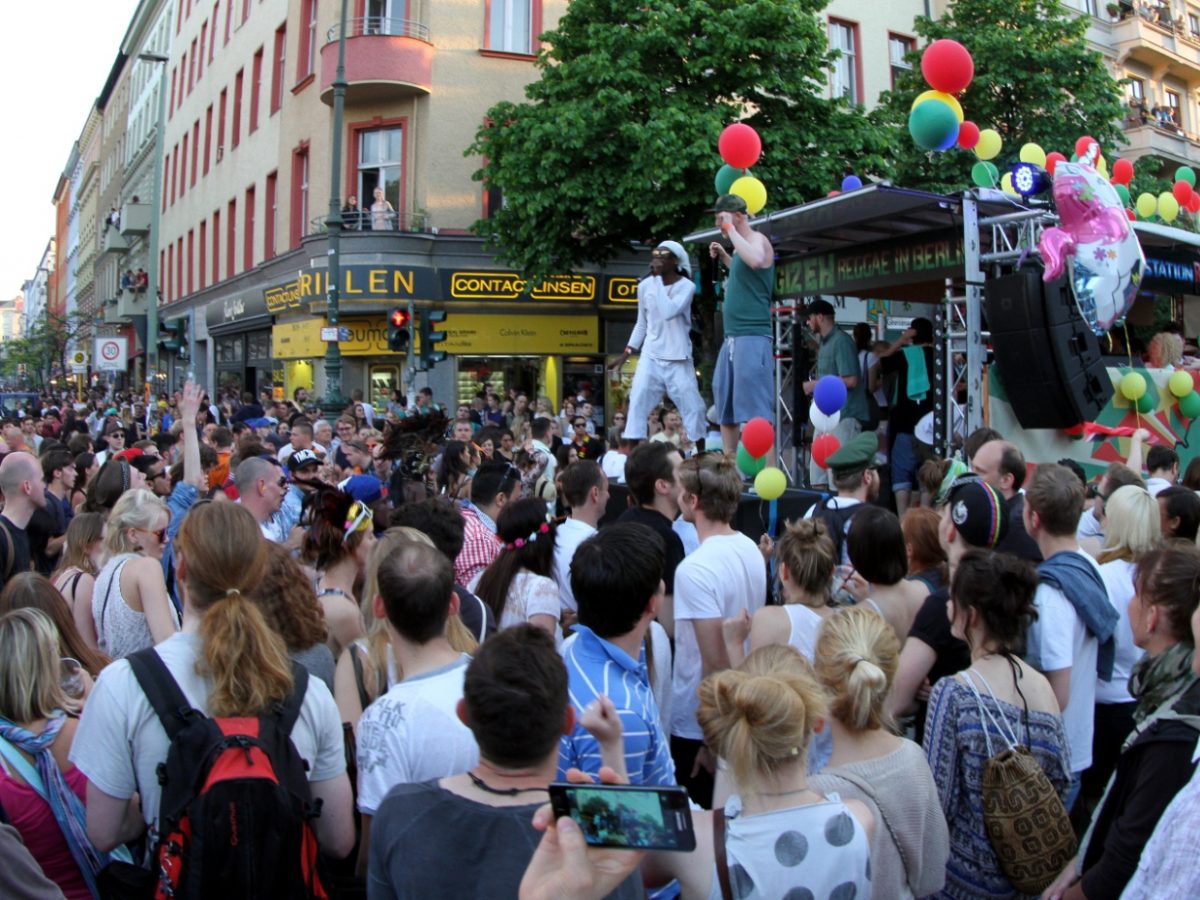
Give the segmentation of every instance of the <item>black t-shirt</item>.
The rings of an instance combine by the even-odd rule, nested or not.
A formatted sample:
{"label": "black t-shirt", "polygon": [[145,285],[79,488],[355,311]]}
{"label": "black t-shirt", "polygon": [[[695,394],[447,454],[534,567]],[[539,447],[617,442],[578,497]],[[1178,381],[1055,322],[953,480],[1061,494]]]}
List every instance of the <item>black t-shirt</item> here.
{"label": "black t-shirt", "polygon": [[489,607],[474,594],[465,587],[456,584],[454,589],[459,601],[459,615],[462,622],[476,639],[480,642],[496,632],[496,623]]}
{"label": "black t-shirt", "polygon": [[8,518],[0,514],[0,524],[8,534],[11,541],[11,558],[10,554],[9,542],[0,534],[0,591],[11,576],[31,570],[29,541],[26,531],[15,526]]}
{"label": "black t-shirt", "polygon": [[1027,532],[1023,522],[1023,514],[1024,496],[1018,492],[1007,502],[1008,518],[1008,526],[1005,536],[997,545],[996,550],[1036,564],[1042,562],[1043,558],[1037,544]]}
{"label": "black t-shirt", "polygon": [[[935,651],[936,657],[927,677],[932,686],[942,678],[951,676],[970,667],[971,663],[970,651],[966,643],[953,636],[947,611],[948,587],[943,587],[927,597],[915,618],[908,637],[919,639]],[[926,709],[926,704],[920,703],[916,716],[916,740],[921,743],[923,737]]]}
{"label": "black t-shirt", "polygon": [[934,370],[933,348],[923,347],[927,371],[931,385],[922,401],[916,402],[909,397],[907,392],[908,378],[908,365],[905,353],[901,350],[881,359],[881,369],[884,374],[896,374],[896,387],[895,396],[888,398],[890,405],[888,434],[904,433],[911,434],[915,431],[916,423],[933,408],[933,392],[932,385]]}
{"label": "black t-shirt", "polygon": [[55,567],[60,555],[48,556],[46,550],[50,539],[64,535],[68,524],[62,501],[47,491],[45,508],[36,509],[26,528],[34,570],[48,577]]}
{"label": "black t-shirt", "polygon": [[663,580],[667,594],[672,594],[675,571],[684,558],[685,553],[681,538],[673,529],[671,520],[657,510],[635,506],[622,511],[616,522],[641,524],[650,528],[662,538],[665,552]]}

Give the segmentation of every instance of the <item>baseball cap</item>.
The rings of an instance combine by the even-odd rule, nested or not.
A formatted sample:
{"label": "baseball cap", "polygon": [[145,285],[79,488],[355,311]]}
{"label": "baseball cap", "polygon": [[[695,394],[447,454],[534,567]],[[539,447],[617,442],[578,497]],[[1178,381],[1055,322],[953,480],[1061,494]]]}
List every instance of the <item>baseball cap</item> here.
{"label": "baseball cap", "polygon": [[681,244],[672,240],[661,241],[655,249],[665,249],[671,252],[677,260],[678,267],[686,274],[690,275],[690,263],[687,254]]}
{"label": "baseball cap", "polygon": [[272,421],[265,417],[248,418],[245,422],[246,425],[251,428],[267,427],[272,425]]}
{"label": "baseball cap", "polygon": [[722,194],[715,202],[713,206],[705,211],[715,213],[719,212],[748,213],[748,208],[746,202],[742,197],[732,194]]}
{"label": "baseball cap", "polygon": [[321,461],[317,454],[308,449],[303,449],[295,452],[289,456],[287,461],[289,472],[295,472],[310,465],[320,465]]}
{"label": "baseball cap", "polygon": [[835,316],[835,309],[833,305],[824,299],[818,298],[809,303],[805,308],[804,315],[808,316],[816,314],[831,316]]}
{"label": "baseball cap", "polygon": [[382,483],[377,477],[367,474],[353,476],[342,482],[339,486],[341,490],[352,497],[357,501],[366,505],[371,505],[384,496],[384,491]]}
{"label": "baseball cap", "polygon": [[961,476],[953,482],[948,492],[947,503],[952,521],[958,533],[969,545],[994,550],[1007,534],[1007,505],[1005,499],[993,488],[977,476]]}

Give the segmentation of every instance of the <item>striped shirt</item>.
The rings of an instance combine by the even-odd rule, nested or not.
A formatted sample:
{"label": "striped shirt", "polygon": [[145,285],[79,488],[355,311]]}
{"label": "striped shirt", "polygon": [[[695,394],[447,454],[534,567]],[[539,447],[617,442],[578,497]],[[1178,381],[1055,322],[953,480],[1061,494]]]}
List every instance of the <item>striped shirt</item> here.
{"label": "striped shirt", "polygon": [[600,749],[597,742],[578,720],[586,707],[602,694],[608,696],[614,704],[622,722],[626,766],[631,785],[672,785],[676,783],[668,739],[663,731],[657,706],[650,687],[643,649],[637,662],[616,645],[597,636],[587,626],[575,625],[576,635],[563,652],[569,678],[569,699],[577,714],[577,719],[573,732],[561,738],[558,777],[563,781],[567,768],[575,767],[594,775],[598,774],[601,764]]}

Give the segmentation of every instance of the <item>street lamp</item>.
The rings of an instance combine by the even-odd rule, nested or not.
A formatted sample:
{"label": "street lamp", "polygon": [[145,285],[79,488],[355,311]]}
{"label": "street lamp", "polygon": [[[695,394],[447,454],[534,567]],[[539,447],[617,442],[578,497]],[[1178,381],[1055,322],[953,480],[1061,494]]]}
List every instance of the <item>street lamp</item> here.
{"label": "street lamp", "polygon": [[146,336],[145,379],[148,393],[153,396],[158,365],[158,288],[159,284],[158,253],[164,160],[165,129],[168,55],[148,51],[138,54],[138,60],[161,64],[158,95],[158,109],[153,157],[154,167],[152,186],[152,206],[149,239],[149,258],[147,262],[147,286],[148,302]]}
{"label": "street lamp", "polygon": [[[327,299],[327,324],[336,330],[339,322],[340,276],[340,238],[343,228],[340,195],[341,137],[344,113],[345,79],[345,56],[348,0],[341,0],[340,27],[338,37],[338,62],[335,77],[332,83],[333,95],[331,178],[329,213],[326,221],[328,264]],[[326,396],[322,404],[327,414],[338,415],[345,407],[346,401],[342,394],[341,383],[342,362],[339,343],[335,340],[327,342],[325,360]]]}

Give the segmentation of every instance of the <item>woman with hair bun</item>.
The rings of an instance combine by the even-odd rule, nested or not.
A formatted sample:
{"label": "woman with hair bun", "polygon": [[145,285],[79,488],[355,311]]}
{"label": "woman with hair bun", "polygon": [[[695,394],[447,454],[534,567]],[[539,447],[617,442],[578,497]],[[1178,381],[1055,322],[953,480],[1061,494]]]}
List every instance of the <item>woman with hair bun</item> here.
{"label": "woman with hair bun", "polygon": [[1055,695],[1047,679],[1019,658],[1023,636],[1036,613],[1033,602],[1037,579],[1031,565],[1005,554],[975,548],[964,555],[954,571],[947,609],[953,635],[969,645],[972,667],[954,676],[940,679],[930,695],[924,740],[924,747],[950,831],[950,851],[944,887],[937,896],[949,898],[1008,897],[1017,893],[1001,870],[983,821],[982,786],[984,761],[1008,747],[1007,739],[1015,734],[1017,742],[1028,747],[1062,800],[1066,796],[1070,781],[1069,759],[1063,721]]}
{"label": "woman with hair bun", "polygon": [[371,508],[338,489],[321,488],[308,500],[311,519],[301,541],[301,556],[317,570],[316,596],[323,609],[328,631],[329,648],[335,660],[346,646],[366,632],[355,591],[362,578],[371,550],[375,543],[373,515]]}
{"label": "woman with hair bun", "polygon": [[824,693],[806,660],[791,647],[771,645],[752,652],[738,669],[718,671],[701,682],[698,718],[707,743],[731,773],[737,793],[721,812],[693,811],[697,848],[693,854],[652,853],[642,866],[648,884],[677,877],[685,900],[722,897],[714,836],[714,815],[724,817],[724,856],[733,896],[743,898],[818,897],[868,897],[871,889],[870,840],[878,825],[866,805],[857,800],[842,801],[837,794],[822,794],[808,785],[805,758],[814,728],[827,713]]}
{"label": "woman with hair bun", "polygon": [[823,623],[816,647],[815,674],[830,695],[830,715],[827,721],[833,736],[833,753],[826,769],[810,779],[810,786],[824,793],[836,791],[843,797],[865,801],[876,820],[872,851],[872,897],[887,900],[928,896],[942,889],[949,850],[948,829],[930,768],[920,746],[889,731],[884,706],[896,670],[900,646],[891,627],[879,615],[858,606],[837,611]]}

